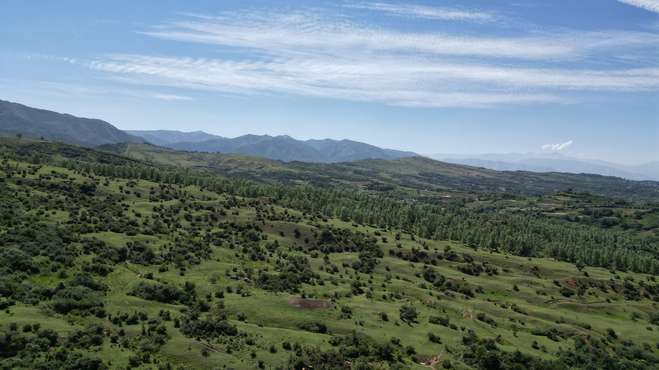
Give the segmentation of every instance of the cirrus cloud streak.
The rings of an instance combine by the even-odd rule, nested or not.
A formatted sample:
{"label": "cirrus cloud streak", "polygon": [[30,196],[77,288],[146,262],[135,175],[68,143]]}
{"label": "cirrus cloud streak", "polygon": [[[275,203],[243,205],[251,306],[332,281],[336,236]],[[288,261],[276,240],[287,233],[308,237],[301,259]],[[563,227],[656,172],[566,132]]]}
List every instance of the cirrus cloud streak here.
{"label": "cirrus cloud streak", "polygon": [[380,12],[390,15],[396,16],[449,21],[488,21],[495,18],[492,14],[478,11],[469,11],[457,9],[410,4],[398,4],[379,2],[367,2],[363,3],[347,4],[346,7],[358,9],[363,9]]}
{"label": "cirrus cloud streak", "polygon": [[[218,16],[188,15],[185,20],[157,26],[142,33],[151,37],[213,47],[216,58],[112,54],[84,63],[91,69],[130,78],[143,84],[194,89],[207,89],[233,94],[288,94],[419,107],[486,107],[509,104],[573,103],[573,92],[638,92],[659,90],[659,68],[645,63],[627,68],[608,67],[600,62],[602,55],[620,54],[640,60],[646,55],[637,53],[659,43],[659,35],[645,32],[578,32],[563,30],[550,34],[531,34],[519,37],[470,36],[433,32],[400,31],[356,23],[352,20],[307,12],[280,13],[252,11],[222,14]],[[599,68],[574,68],[574,60],[590,62]]]}

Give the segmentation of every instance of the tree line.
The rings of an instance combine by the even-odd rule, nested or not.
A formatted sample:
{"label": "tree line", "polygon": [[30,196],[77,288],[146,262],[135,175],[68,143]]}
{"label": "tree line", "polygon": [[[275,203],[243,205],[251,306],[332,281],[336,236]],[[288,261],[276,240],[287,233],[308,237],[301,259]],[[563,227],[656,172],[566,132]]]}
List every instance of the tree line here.
{"label": "tree line", "polygon": [[531,257],[546,256],[573,263],[654,274],[659,273],[656,237],[632,232],[602,229],[595,226],[570,223],[563,220],[546,217],[537,212],[502,212],[495,210],[477,211],[466,209],[460,205],[435,205],[409,200],[396,200],[348,189],[328,189],[303,185],[297,186],[256,183],[248,180],[230,179],[194,170],[173,168],[160,168],[138,164],[123,165],[91,163],[69,160],[64,160],[61,164],[67,168],[85,173],[129,179],[140,179],[180,185],[193,185],[213,191],[251,198],[266,197],[279,205],[314,214],[385,228],[397,228],[424,238],[457,241],[473,247],[478,247]]}

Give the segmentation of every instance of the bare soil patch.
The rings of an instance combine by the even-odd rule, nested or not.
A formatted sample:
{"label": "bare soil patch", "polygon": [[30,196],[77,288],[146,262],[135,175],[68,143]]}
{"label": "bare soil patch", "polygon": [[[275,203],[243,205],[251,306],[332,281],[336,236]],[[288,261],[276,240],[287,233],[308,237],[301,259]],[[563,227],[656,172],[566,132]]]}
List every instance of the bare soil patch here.
{"label": "bare soil patch", "polygon": [[310,299],[295,297],[293,297],[288,300],[289,305],[297,308],[308,309],[325,309],[331,307],[331,303],[326,300],[314,299]]}
{"label": "bare soil patch", "polygon": [[442,357],[443,353],[438,355],[433,356],[425,355],[417,355],[415,358],[416,362],[422,366],[427,368],[436,369],[436,368],[442,361]]}
{"label": "bare soil patch", "polygon": [[578,285],[577,282],[577,280],[573,277],[572,277],[564,280],[564,283],[571,289],[576,289]]}

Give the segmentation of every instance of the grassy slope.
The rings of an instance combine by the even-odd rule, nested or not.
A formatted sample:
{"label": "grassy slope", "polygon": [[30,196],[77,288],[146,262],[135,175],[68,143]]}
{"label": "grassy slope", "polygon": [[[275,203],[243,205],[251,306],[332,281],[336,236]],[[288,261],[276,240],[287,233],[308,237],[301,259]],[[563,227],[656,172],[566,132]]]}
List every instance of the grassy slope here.
{"label": "grassy slope", "polygon": [[[250,283],[227,278],[226,273],[235,267],[271,268],[268,262],[247,261],[226,247],[213,247],[213,258],[189,268],[183,277],[174,269],[159,273],[157,267],[127,264],[119,266],[104,280],[111,288],[104,300],[109,313],[145,311],[154,316],[163,308],[175,313],[182,307],[148,301],[126,294],[148,272],[152,272],[156,279],[180,285],[185,281],[194,282],[201,297],[221,288],[243,286],[252,294],[246,297],[230,293],[224,298],[231,322],[255,339],[256,343],[229,354],[223,344],[207,344],[184,336],[168,322],[168,331],[171,338],[156,356],[187,368],[210,368],[218,364],[241,369],[255,369],[257,359],[269,364],[282,366],[290,355],[278,345],[284,341],[314,344],[328,348],[329,335],[300,331],[297,324],[308,321],[323,321],[334,335],[359,330],[383,342],[397,336],[406,345],[413,345],[421,355],[435,355],[459,363],[455,350],[460,348],[463,329],[472,329],[481,337],[501,337],[502,348],[552,358],[560,347],[569,347],[569,340],[554,341],[530,333],[533,329],[560,328],[574,333],[604,337],[607,328],[612,328],[623,338],[639,343],[654,343],[659,328],[648,323],[647,316],[658,308],[649,300],[625,301],[619,293],[590,290],[584,297],[563,298],[554,280],[563,285],[583,276],[573,265],[546,259],[529,259],[469,249],[451,242],[423,241],[430,251],[451,248],[460,254],[470,255],[477,261],[486,261],[500,269],[498,277],[472,276],[458,271],[454,262],[443,261],[434,268],[444,276],[484,288],[484,293],[470,299],[458,294],[452,294],[422,287],[424,281],[418,276],[424,265],[388,256],[388,249],[397,249],[394,230],[378,230],[365,226],[357,226],[332,219],[325,221],[305,218],[299,223],[267,220],[263,228],[269,240],[279,240],[282,246],[288,247],[301,243],[291,235],[294,228],[299,228],[306,237],[323,224],[387,236],[388,243],[380,243],[386,254],[372,275],[357,274],[374,292],[372,300],[363,296],[341,297],[328,309],[301,309],[289,305],[290,294],[268,292],[252,287]],[[19,304],[0,314],[0,324],[36,322],[64,333],[87,322],[103,320],[86,317],[64,316],[52,313],[45,304],[34,306]],[[328,280],[336,277],[336,284],[327,283],[323,286],[303,286],[303,292],[310,297],[328,299],[333,292],[349,292],[354,274],[350,268],[340,267],[340,273],[332,276],[318,269],[324,264],[321,256],[311,259],[313,268]],[[130,206],[127,215],[147,217],[157,203],[136,197],[135,191],[146,195],[155,184],[140,180],[123,201]],[[130,240],[147,240],[157,248],[172,239],[172,235],[130,236],[118,232],[94,235],[118,247]],[[127,365],[128,352],[106,342],[96,354],[118,368]],[[419,323],[411,326],[398,322],[398,310],[403,303],[411,303],[420,310]],[[647,280],[645,275],[619,273],[615,275],[603,269],[587,268],[590,279],[605,281],[629,276],[638,281]],[[213,204],[224,201],[223,196],[188,187],[184,191],[198,203]],[[236,215],[225,216],[238,223],[254,222],[254,208],[243,206]],[[98,195],[119,193],[119,185],[128,186],[126,181],[108,179],[109,185],[99,186]],[[430,315],[448,316],[457,326],[457,330],[427,323]],[[53,286],[62,280],[53,272],[34,277],[35,283]],[[349,253],[331,254],[331,261],[338,266],[355,261],[356,255]],[[42,167],[38,174],[46,175],[52,171],[66,173],[80,182],[84,179],[62,168]],[[419,241],[403,235],[401,249],[423,248]],[[340,306],[350,306],[354,313],[351,319],[340,319]],[[496,321],[497,328],[476,319],[479,313],[485,313]],[[442,345],[429,342],[426,335],[431,331],[442,338]],[[52,222],[66,221],[67,214],[44,215]],[[401,293],[401,299],[382,300],[382,294]],[[127,335],[138,335],[139,326],[126,327]],[[391,320],[385,323],[379,319],[379,312],[386,312]],[[517,313],[507,307],[515,303],[525,314]],[[201,356],[201,349],[212,348],[208,357]],[[238,313],[246,314],[246,322],[237,321]],[[533,341],[537,341],[543,351],[532,348]],[[270,353],[269,348],[273,344],[278,347],[277,353]],[[70,273],[81,267],[85,260],[80,260]],[[539,267],[539,276],[531,271],[534,266]],[[423,368],[409,361],[409,368]],[[632,313],[639,314],[640,319],[631,320]],[[212,275],[218,278],[216,283],[209,282]],[[582,328],[583,323],[592,325],[591,329]],[[393,278],[387,282],[385,277],[389,272]],[[180,200],[172,200],[165,204],[177,204]],[[512,290],[516,284],[520,291]],[[21,188],[13,182],[12,187]]]}

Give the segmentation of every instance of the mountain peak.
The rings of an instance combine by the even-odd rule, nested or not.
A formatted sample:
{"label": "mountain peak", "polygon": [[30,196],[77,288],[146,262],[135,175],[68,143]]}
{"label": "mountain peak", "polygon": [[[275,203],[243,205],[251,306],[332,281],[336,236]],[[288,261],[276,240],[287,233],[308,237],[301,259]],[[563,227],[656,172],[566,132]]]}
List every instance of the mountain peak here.
{"label": "mountain peak", "polygon": [[88,146],[96,146],[129,142],[145,142],[159,146],[188,151],[229,153],[248,155],[283,161],[317,162],[322,163],[348,162],[366,159],[394,159],[417,156],[416,153],[381,148],[368,144],[347,139],[298,140],[288,135],[271,136],[267,134],[261,135],[249,134],[233,138],[227,138],[207,133],[200,130],[186,132],[174,130],[138,130],[122,131],[102,120],[83,118],[25,106],[17,103],[0,101],[0,135],[11,136],[18,134],[38,138],[42,137],[67,143]]}
{"label": "mountain peak", "polygon": [[188,141],[164,143],[163,145],[174,149],[189,151],[229,153],[249,155],[284,161],[317,162],[326,163],[347,162],[365,159],[394,159],[406,157],[417,156],[416,153],[381,148],[368,144],[346,139],[341,140],[325,139],[298,140],[288,135],[280,135],[276,136],[248,134],[231,139],[227,138],[206,140],[194,142]]}
{"label": "mountain peak", "polygon": [[141,139],[118,129],[109,123],[98,119],[83,118],[38,108],[34,108],[21,104],[0,100],[0,136],[14,136],[18,134],[34,138],[41,138],[90,147],[123,142],[141,142]]}

